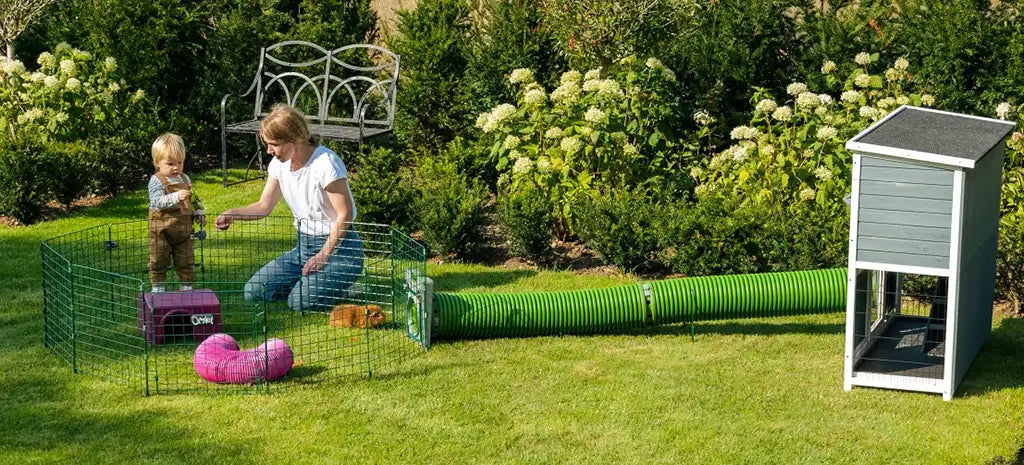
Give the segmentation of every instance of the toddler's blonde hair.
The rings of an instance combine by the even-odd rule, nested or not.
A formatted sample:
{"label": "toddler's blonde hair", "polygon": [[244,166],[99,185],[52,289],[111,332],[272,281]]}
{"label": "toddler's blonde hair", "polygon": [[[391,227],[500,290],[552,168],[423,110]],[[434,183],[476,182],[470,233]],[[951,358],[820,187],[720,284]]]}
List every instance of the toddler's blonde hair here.
{"label": "toddler's blonde hair", "polygon": [[152,146],[152,157],[154,165],[158,165],[161,161],[184,162],[186,149],[181,137],[172,133],[164,133],[157,137]]}
{"label": "toddler's blonde hair", "polygon": [[264,142],[271,141],[282,143],[306,143],[315,144],[316,142],[311,136],[307,119],[299,110],[287,105],[277,104],[272,107],[271,111],[260,123],[259,136]]}

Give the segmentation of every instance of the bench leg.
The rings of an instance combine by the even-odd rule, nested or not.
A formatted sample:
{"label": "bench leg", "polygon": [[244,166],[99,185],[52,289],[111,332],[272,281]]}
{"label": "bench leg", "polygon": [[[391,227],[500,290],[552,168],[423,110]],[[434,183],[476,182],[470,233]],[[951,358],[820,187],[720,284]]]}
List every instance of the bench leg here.
{"label": "bench leg", "polygon": [[222,121],[221,128],[221,135],[222,157],[222,184],[225,188],[228,186],[227,181],[227,158],[226,149],[227,151],[226,142],[226,131]]}

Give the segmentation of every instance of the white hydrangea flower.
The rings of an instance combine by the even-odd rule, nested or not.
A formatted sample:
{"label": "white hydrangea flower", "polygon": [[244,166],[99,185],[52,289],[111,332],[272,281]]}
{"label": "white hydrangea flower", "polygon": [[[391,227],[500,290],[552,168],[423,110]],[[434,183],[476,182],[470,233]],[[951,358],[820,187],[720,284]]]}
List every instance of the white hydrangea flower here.
{"label": "white hydrangea flower", "polygon": [[474,125],[478,128],[483,129],[486,124],[490,118],[490,111],[485,111],[478,116]]}
{"label": "white hydrangea flower", "polygon": [[565,137],[561,139],[560,143],[560,147],[563,153],[567,155],[571,155],[579,151],[582,145],[578,137],[573,136],[571,137]]}
{"label": "white hydrangea flower", "polygon": [[537,171],[541,173],[546,173],[550,171],[552,166],[550,160],[546,157],[542,156],[537,160],[536,165]]}
{"label": "white hydrangea flower", "polygon": [[778,107],[775,101],[771,99],[763,99],[757,103],[755,107],[755,110],[763,114],[769,114],[775,111],[776,108]]}
{"label": "white hydrangea flower", "polygon": [[562,129],[557,127],[552,127],[547,129],[544,134],[544,138],[549,139],[554,139],[561,138],[563,133]]}
{"label": "white hydrangea flower", "polygon": [[60,61],[59,67],[62,72],[70,76],[74,76],[76,72],[77,68],[77,64],[71,60],[66,59]]}
{"label": "white hydrangea flower", "polygon": [[69,115],[67,113],[63,112],[58,112],[53,115],[53,117],[54,121],[58,123],[62,123],[67,121],[69,119]]}
{"label": "white hydrangea flower", "polygon": [[576,131],[579,135],[585,137],[583,138],[588,138],[593,134],[594,130],[591,128],[587,126],[584,126],[576,128]]}
{"label": "white hydrangea flower", "polygon": [[775,153],[775,149],[774,145],[768,144],[763,144],[765,145],[760,145],[758,148],[760,153],[766,156],[769,156],[774,154]]}
{"label": "white hydrangea flower", "polygon": [[585,120],[592,123],[600,123],[604,122],[608,118],[605,112],[595,107],[590,107],[586,112],[584,116]]}
{"label": "white hydrangea flower", "polygon": [[502,147],[507,150],[515,149],[520,145],[521,141],[517,136],[512,135],[508,135],[503,142]]}
{"label": "white hydrangea flower", "polygon": [[707,111],[702,109],[697,111],[692,115],[693,119],[698,125],[703,126],[709,126],[716,121]]}
{"label": "white hydrangea flower", "polygon": [[703,197],[711,192],[711,190],[708,184],[700,184],[694,188],[694,194],[699,197]]}
{"label": "white hydrangea flower", "polygon": [[813,201],[815,198],[817,193],[816,193],[815,189],[807,187],[803,189],[799,192],[799,196],[801,200],[806,201]]}
{"label": "white hydrangea flower", "polygon": [[45,79],[46,75],[46,74],[36,71],[38,72],[34,72],[29,76],[29,80],[33,82],[41,82]]}
{"label": "white hydrangea flower", "polygon": [[802,109],[812,109],[820,105],[820,101],[817,95],[811,92],[803,92],[798,95],[795,101],[796,106]]}
{"label": "white hydrangea flower", "polygon": [[624,96],[624,93],[618,83],[611,79],[606,79],[599,81],[598,95],[603,97],[616,98],[620,98]]}
{"label": "white hydrangea flower", "polygon": [[43,80],[43,84],[48,88],[53,88],[60,84],[58,83],[60,82],[58,78],[54,76],[46,76]]}
{"label": "white hydrangea flower", "polygon": [[543,90],[535,89],[530,89],[524,96],[524,102],[528,105],[537,106],[541,105],[545,103],[547,99],[547,95]]}
{"label": "white hydrangea flower", "polygon": [[65,84],[66,88],[70,91],[75,91],[81,88],[81,81],[76,78],[72,77],[68,78]]}
{"label": "white hydrangea flower", "polygon": [[756,128],[745,126],[736,126],[730,133],[731,139],[738,140],[747,140],[754,139],[760,136],[760,131]]}
{"label": "white hydrangea flower", "polygon": [[1010,103],[1004,101],[998,104],[995,110],[997,117],[1002,120],[1006,120],[1010,115],[1012,108]]}
{"label": "white hydrangea flower", "polygon": [[503,186],[508,184],[510,180],[508,173],[502,173],[498,178],[497,183],[499,186]]}
{"label": "white hydrangea flower", "polygon": [[860,116],[864,118],[870,119],[874,118],[878,115],[878,111],[876,108],[869,106],[862,106],[859,111]]}
{"label": "white hydrangea flower", "polygon": [[108,86],[108,88],[109,92],[114,93],[115,93],[121,90],[121,87],[119,83],[113,82]]}
{"label": "white hydrangea flower", "polygon": [[19,75],[27,70],[24,65],[20,60],[12,60],[4,58],[0,63],[2,63],[2,66],[0,66],[5,74],[15,75]]}
{"label": "white hydrangea flower", "polygon": [[512,105],[507,103],[496,106],[490,113],[487,120],[482,128],[485,133],[488,133],[498,128],[515,114],[516,108]]}
{"label": "white hydrangea flower", "polygon": [[870,85],[870,75],[865,73],[861,73],[857,75],[853,79],[854,84],[858,87],[865,88]]}
{"label": "white hydrangea flower", "polygon": [[899,105],[907,105],[910,103],[910,99],[903,95],[899,95],[901,96],[896,97],[896,103]]}
{"label": "white hydrangea flower", "polygon": [[670,68],[664,67],[666,68],[662,68],[661,73],[662,78],[669,82],[676,82],[676,75]]}
{"label": "white hydrangea flower", "polygon": [[733,161],[738,162],[742,162],[746,160],[748,156],[748,151],[746,147],[740,146],[735,146],[732,150],[732,157]]}
{"label": "white hydrangea flower", "polygon": [[55,51],[60,52],[71,52],[72,50],[71,46],[66,42],[59,42],[55,47]]}
{"label": "white hydrangea flower", "polygon": [[595,80],[599,80],[601,76],[601,68],[593,69],[587,71],[584,76],[585,81]]}
{"label": "white hydrangea flower", "polygon": [[574,70],[570,70],[563,73],[560,78],[560,84],[564,84],[573,83],[579,85],[582,78],[581,72]]}
{"label": "white hydrangea flower", "polygon": [[895,60],[894,66],[895,69],[901,71],[906,71],[909,66],[909,61],[904,57],[900,57]]}
{"label": "white hydrangea flower", "polygon": [[859,103],[862,97],[861,92],[854,90],[849,90],[843,92],[840,97],[840,100],[847,103]]}
{"label": "white hydrangea flower", "polygon": [[888,109],[894,107],[896,104],[896,99],[889,97],[881,99],[877,102],[877,106],[882,109]]}
{"label": "white hydrangea flower", "polygon": [[117,63],[115,57],[108,57],[104,60],[104,64],[103,66],[105,71],[110,72],[114,72],[117,68]]}
{"label": "white hydrangea flower", "polygon": [[821,68],[821,72],[827,75],[832,73],[836,71],[837,67],[836,63],[830,60],[826,60],[823,64]]}
{"label": "white hydrangea flower", "polygon": [[786,87],[787,94],[794,96],[798,95],[807,91],[807,87],[806,84],[799,82],[793,82]]}
{"label": "white hydrangea flower", "polygon": [[893,68],[890,68],[885,71],[885,77],[888,82],[896,82],[902,79],[904,73],[900,71]]}
{"label": "white hydrangea flower", "polygon": [[623,145],[623,153],[626,155],[633,156],[638,155],[639,151],[636,146],[632,144],[627,142],[627,143]]}
{"label": "white hydrangea flower", "polygon": [[855,63],[863,66],[867,66],[871,61],[870,55],[866,52],[861,52],[856,55],[854,59]]}
{"label": "white hydrangea flower", "polygon": [[817,178],[821,181],[827,181],[832,178],[833,174],[831,170],[824,166],[819,166],[814,170],[814,174],[816,178]]}
{"label": "white hydrangea flower", "polygon": [[727,150],[720,153],[713,157],[709,163],[709,168],[713,170],[717,170],[721,169],[725,162],[731,158],[732,154],[731,150]]}
{"label": "white hydrangea flower", "polygon": [[927,106],[931,106],[935,104],[935,97],[929,94],[923,94],[921,97],[921,101],[922,105]]}
{"label": "white hydrangea flower", "polygon": [[523,84],[530,83],[534,81],[534,76],[532,70],[525,68],[519,68],[512,71],[509,79],[510,83],[515,84]]}
{"label": "white hydrangea flower", "polygon": [[837,134],[837,130],[835,128],[828,126],[822,126],[816,131],[816,135],[817,139],[822,140],[826,140],[834,138]]}
{"label": "white hydrangea flower", "polygon": [[533,162],[527,157],[520,157],[515,160],[512,170],[514,174],[520,175],[529,173],[533,167]]}
{"label": "white hydrangea flower", "polygon": [[657,58],[653,57],[651,57],[646,60],[645,65],[649,68],[654,69],[658,69],[663,67],[664,66],[661,61]]}
{"label": "white hydrangea flower", "polygon": [[23,114],[25,121],[30,122],[42,118],[44,114],[43,110],[38,108],[31,108]]}
{"label": "white hydrangea flower", "polygon": [[37,59],[37,63],[41,66],[46,67],[52,67],[56,63],[55,58],[50,52],[42,52]]}
{"label": "white hydrangea flower", "polygon": [[566,82],[561,85],[551,93],[550,97],[553,101],[568,104],[575,102],[579,98],[581,90],[579,85],[574,82]]}
{"label": "white hydrangea flower", "polygon": [[691,177],[695,179],[700,179],[704,174],[704,170],[701,168],[696,166],[691,168],[690,173]]}
{"label": "white hydrangea flower", "polygon": [[583,83],[582,90],[586,92],[593,92],[599,89],[601,84],[601,80],[588,80]]}
{"label": "white hydrangea flower", "polygon": [[834,101],[832,96],[824,93],[817,96],[821,105],[826,106],[827,106],[831,105]]}
{"label": "white hydrangea flower", "polygon": [[139,89],[133,94],[132,99],[133,102],[137,102],[145,98],[145,94],[144,90],[140,89]]}
{"label": "white hydrangea flower", "polygon": [[828,114],[828,108],[824,106],[819,106],[814,109],[814,114],[820,117],[825,118]]}
{"label": "white hydrangea flower", "polygon": [[788,122],[792,119],[793,113],[791,108],[787,106],[781,106],[776,109],[772,114],[772,118],[778,121],[784,122]]}

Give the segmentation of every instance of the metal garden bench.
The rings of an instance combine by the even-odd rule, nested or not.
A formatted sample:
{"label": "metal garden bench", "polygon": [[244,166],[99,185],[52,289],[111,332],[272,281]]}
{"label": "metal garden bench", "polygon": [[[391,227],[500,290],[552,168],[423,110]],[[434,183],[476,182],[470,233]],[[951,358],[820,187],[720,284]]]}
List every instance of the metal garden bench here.
{"label": "metal garden bench", "polygon": [[[260,123],[275,103],[285,103],[303,112],[309,118],[311,132],[324,140],[356,143],[361,151],[362,143],[392,135],[393,129],[400,56],[384,48],[368,44],[355,44],[329,50],[308,41],[286,41],[261,49],[255,77],[249,89],[238,98],[252,97],[253,108],[251,120],[227,123],[227,105],[232,94],[225,95],[221,101],[221,129],[223,185],[227,187],[227,134],[257,134]],[[249,160],[242,182],[264,177],[264,164],[259,140],[257,136],[256,150]],[[251,178],[250,173],[257,170],[259,175]]]}

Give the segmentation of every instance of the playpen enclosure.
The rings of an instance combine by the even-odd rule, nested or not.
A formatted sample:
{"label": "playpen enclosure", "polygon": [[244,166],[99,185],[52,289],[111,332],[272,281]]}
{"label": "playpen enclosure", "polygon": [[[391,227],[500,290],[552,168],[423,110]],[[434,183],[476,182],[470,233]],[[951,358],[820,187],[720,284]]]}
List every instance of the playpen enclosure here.
{"label": "playpen enclosure", "polygon": [[[334,327],[329,324],[331,304],[299,311],[290,309],[286,302],[251,302],[244,297],[244,284],[262,266],[301,241],[290,217],[270,217],[253,221],[237,221],[226,231],[209,229],[212,218],[204,218],[194,226],[195,292],[179,292],[173,268],[168,271],[167,290],[185,299],[214,295],[219,304],[219,312],[153,314],[140,300],[150,297],[147,220],[91,227],[42,242],[44,344],[77,372],[94,373],[114,382],[130,385],[147,394],[197,391],[228,392],[268,391],[274,385],[313,383],[344,376],[367,376],[392,371],[404,360],[421,352],[430,343],[417,330],[428,317],[419,313],[423,302],[410,292],[410,278],[425,277],[425,248],[400,232],[384,225],[352,224],[362,238],[363,269],[338,303],[356,304],[363,309],[380,309],[386,317],[380,327]],[[205,337],[214,332],[227,333],[237,340],[241,349],[252,348],[274,337],[286,340],[294,354],[294,367],[283,380],[234,385],[209,383],[198,376],[191,362],[195,348]]]}

